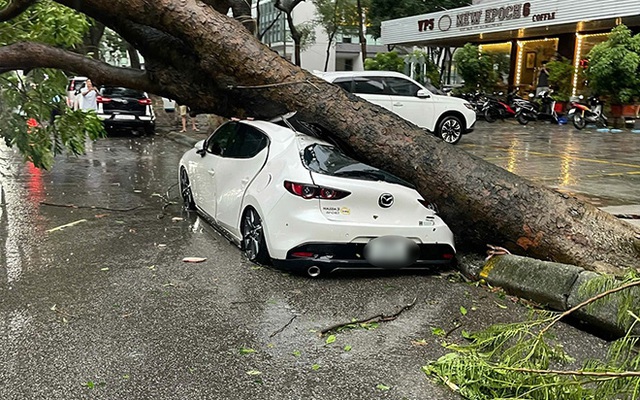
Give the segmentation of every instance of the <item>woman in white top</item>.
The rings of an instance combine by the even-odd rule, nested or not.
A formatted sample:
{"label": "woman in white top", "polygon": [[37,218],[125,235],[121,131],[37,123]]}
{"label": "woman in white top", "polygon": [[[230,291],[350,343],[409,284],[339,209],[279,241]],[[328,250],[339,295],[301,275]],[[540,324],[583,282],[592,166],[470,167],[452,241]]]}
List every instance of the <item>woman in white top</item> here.
{"label": "woman in white top", "polygon": [[82,110],[92,110],[97,111],[97,98],[98,92],[96,88],[92,84],[91,80],[89,78],[86,82],[86,87],[81,91],[83,98],[81,103],[82,105]]}

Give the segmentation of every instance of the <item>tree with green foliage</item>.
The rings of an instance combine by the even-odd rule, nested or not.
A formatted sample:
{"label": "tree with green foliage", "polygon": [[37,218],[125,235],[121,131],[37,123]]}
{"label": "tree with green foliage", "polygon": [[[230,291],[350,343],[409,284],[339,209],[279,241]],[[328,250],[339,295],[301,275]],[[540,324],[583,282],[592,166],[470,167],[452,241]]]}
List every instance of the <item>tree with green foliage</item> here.
{"label": "tree with green foliage", "polygon": [[609,96],[611,104],[620,104],[632,102],[636,98],[640,97],[640,34],[633,35],[630,29],[623,25],[619,25],[612,30],[607,40],[595,46],[588,55],[589,65],[586,71],[586,75],[589,80],[589,86],[594,94]]}
{"label": "tree with green foliage", "polygon": [[[104,128],[94,112],[75,111],[65,105],[67,80],[65,75],[61,70],[35,68],[15,73],[5,73],[0,75],[0,89],[3,105],[0,109],[0,135],[7,145],[16,147],[23,154],[25,159],[32,162],[39,167],[50,168],[53,164],[54,156],[65,150],[78,154],[84,153],[85,138],[95,139],[104,135]],[[88,31],[90,23],[84,15],[51,1],[43,0],[37,2],[31,7],[10,21],[0,23],[0,47],[19,41],[32,41],[62,48],[71,49],[82,45],[84,35]],[[0,9],[7,7],[10,1],[0,0]]]}
{"label": "tree with green foliage", "polygon": [[[573,400],[640,399],[640,355],[637,350],[638,338],[635,333],[640,325],[640,305],[638,299],[640,278],[633,270],[622,279],[606,275],[588,282],[579,289],[584,297],[592,296],[571,309],[561,313],[533,310],[529,320],[517,323],[493,325],[485,330],[475,333],[463,332],[463,337],[470,342],[465,344],[443,343],[451,352],[423,367],[426,374],[437,378],[465,398],[477,400],[510,399],[546,400],[551,399]],[[596,309],[614,303],[619,307],[619,325],[626,327],[626,334],[610,346],[606,359],[585,361],[582,368],[576,370],[566,369],[565,365],[574,361],[555,340],[552,330],[560,320],[585,307]]]}
{"label": "tree with green foliage", "polygon": [[454,60],[458,73],[464,80],[464,85],[463,90],[474,92],[478,90],[488,92],[493,91],[498,80],[497,74],[493,67],[493,61],[491,56],[480,53],[478,46],[473,45],[469,43],[456,51],[454,55]]}
{"label": "tree with green foliage", "polygon": [[570,60],[565,58],[560,60],[553,60],[548,62],[546,66],[549,73],[548,81],[554,90],[553,97],[558,101],[569,101],[571,96],[572,85],[575,69]]}
{"label": "tree with green foliage", "polygon": [[370,58],[365,60],[365,70],[379,70],[390,71],[403,72],[405,66],[404,59],[398,55],[398,53],[394,51],[386,53],[377,53],[374,58]]}
{"label": "tree with green foliage", "polygon": [[333,46],[336,35],[341,34],[346,34],[350,35],[354,34],[357,27],[358,20],[357,11],[357,4],[355,0],[313,0],[316,10],[316,22],[323,27],[327,35],[327,43],[324,69],[325,73],[328,69],[331,47]]}
{"label": "tree with green foliage", "polygon": [[414,0],[404,0],[400,1],[394,0],[371,0],[370,8],[366,11],[371,23],[367,28],[367,32],[377,39],[381,34],[381,22],[387,20],[423,14],[451,9],[470,5],[473,2],[469,0],[440,0],[436,1]]}

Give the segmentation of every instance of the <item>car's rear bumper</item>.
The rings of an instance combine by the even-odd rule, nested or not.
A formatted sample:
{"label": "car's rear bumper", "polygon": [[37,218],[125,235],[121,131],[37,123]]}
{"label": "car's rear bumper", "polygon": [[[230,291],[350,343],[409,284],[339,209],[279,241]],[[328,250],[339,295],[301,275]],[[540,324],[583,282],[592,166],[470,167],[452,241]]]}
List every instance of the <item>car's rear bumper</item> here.
{"label": "car's rear bumper", "polygon": [[[420,251],[417,260],[413,264],[406,266],[393,266],[381,267],[372,265],[364,256],[365,243],[308,243],[297,247],[288,251],[286,259],[272,259],[273,266],[293,272],[304,273],[311,267],[318,267],[323,275],[339,270],[365,269],[384,270],[423,269],[450,265],[455,262],[455,251],[449,244],[418,244]],[[296,253],[309,253],[309,256],[296,256]]]}
{"label": "car's rear bumper", "polygon": [[109,128],[118,128],[141,127],[148,127],[155,126],[155,118],[151,116],[127,115],[117,114],[98,114],[98,118],[102,120],[104,125]]}

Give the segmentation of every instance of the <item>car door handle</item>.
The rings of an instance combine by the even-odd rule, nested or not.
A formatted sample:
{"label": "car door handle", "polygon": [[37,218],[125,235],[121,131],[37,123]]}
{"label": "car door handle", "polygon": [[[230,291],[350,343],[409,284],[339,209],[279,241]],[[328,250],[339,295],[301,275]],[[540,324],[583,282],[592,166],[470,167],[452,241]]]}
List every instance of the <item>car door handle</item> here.
{"label": "car door handle", "polygon": [[400,102],[397,102],[393,103],[393,106],[397,107],[401,107],[405,105],[404,104]]}
{"label": "car door handle", "polygon": [[207,172],[209,173],[209,175],[213,176],[215,175],[215,171],[213,169],[209,169]]}

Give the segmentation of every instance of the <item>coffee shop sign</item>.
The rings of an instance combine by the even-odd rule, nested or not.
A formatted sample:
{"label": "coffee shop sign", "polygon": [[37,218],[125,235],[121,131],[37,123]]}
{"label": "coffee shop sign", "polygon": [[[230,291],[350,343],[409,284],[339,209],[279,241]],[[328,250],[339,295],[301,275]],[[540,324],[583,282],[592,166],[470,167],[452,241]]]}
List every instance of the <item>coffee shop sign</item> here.
{"label": "coffee shop sign", "polygon": [[[455,27],[461,30],[469,30],[501,25],[504,21],[517,20],[524,18],[530,18],[534,22],[539,22],[553,20],[556,18],[556,13],[552,12],[532,14],[531,9],[531,3],[528,2],[481,10],[465,12],[455,15]],[[454,26],[451,16],[444,14],[436,22],[436,18],[426,19],[418,21],[418,29],[420,32],[427,31],[432,31],[437,27],[441,31],[447,31]]]}

